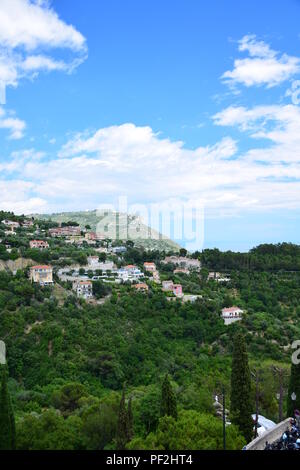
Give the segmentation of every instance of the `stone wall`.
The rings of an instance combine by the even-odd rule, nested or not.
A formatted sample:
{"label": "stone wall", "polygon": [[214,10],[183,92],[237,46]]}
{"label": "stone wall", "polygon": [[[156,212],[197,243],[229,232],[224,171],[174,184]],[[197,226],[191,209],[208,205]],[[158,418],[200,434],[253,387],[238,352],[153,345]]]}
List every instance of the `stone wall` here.
{"label": "stone wall", "polygon": [[290,429],[290,422],[291,418],[289,418],[284,421],[280,423],[275,427],[272,429],[268,431],[260,437],[258,437],[246,446],[246,450],[264,450],[265,448],[266,442],[269,442],[271,444],[277,441],[281,437],[283,433],[289,429]]}

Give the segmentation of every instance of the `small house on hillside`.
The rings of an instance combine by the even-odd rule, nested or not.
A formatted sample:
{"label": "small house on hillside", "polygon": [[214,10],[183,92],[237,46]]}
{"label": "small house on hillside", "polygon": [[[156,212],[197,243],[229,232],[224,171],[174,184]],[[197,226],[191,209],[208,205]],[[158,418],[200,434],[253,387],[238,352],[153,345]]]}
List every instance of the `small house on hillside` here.
{"label": "small house on hillside", "polygon": [[151,262],[145,262],[144,264],[144,268],[147,272],[151,272],[152,273],[156,272],[156,267],[155,263]]}
{"label": "small house on hillside", "polygon": [[77,297],[82,298],[86,300],[91,299],[93,296],[93,285],[91,281],[87,280],[85,281],[75,281],[73,284],[73,289],[76,293]]}
{"label": "small house on hillside", "polygon": [[138,283],[140,284],[136,284],[131,287],[140,292],[145,292],[145,293],[149,291],[149,288],[147,284],[143,283]]}
{"label": "small house on hillside", "polygon": [[30,267],[30,280],[35,283],[39,283],[42,286],[48,286],[53,284],[53,269],[51,266],[45,265],[39,265],[35,266]]}
{"label": "small house on hillside", "polygon": [[235,322],[240,321],[242,320],[243,310],[238,307],[234,306],[233,307],[227,308],[223,308],[222,311],[222,317],[225,323],[225,325],[229,325]]}
{"label": "small house on hillside", "polygon": [[49,248],[49,246],[48,242],[40,240],[34,240],[30,241],[30,247],[31,249],[35,249],[44,250]]}

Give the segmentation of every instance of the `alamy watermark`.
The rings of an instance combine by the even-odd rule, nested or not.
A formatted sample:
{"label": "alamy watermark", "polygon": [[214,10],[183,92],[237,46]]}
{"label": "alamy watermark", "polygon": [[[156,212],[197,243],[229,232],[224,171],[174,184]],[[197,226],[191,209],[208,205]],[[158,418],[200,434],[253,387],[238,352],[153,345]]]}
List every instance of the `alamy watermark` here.
{"label": "alamy watermark", "polygon": [[168,201],[158,204],[135,204],[129,205],[128,200],[126,196],[120,196],[116,205],[110,204],[104,204],[98,207],[97,214],[99,220],[96,230],[97,234],[112,240],[129,240],[146,239],[159,240],[168,238],[178,242],[184,243],[187,249],[202,249],[204,242],[204,207],[202,203],[196,200],[192,200],[185,202],[176,200]]}
{"label": "alamy watermark", "polygon": [[290,96],[291,98],[292,103],[295,105],[299,105],[300,103],[300,80],[297,80],[293,81],[290,89],[286,91],[286,96]]}
{"label": "alamy watermark", "polygon": [[300,340],[297,340],[293,342],[291,346],[292,348],[297,350],[292,354],[292,363],[295,365],[299,365],[300,363]]}
{"label": "alamy watermark", "polygon": [[6,346],[4,342],[0,340],[0,365],[5,365],[6,363]]}

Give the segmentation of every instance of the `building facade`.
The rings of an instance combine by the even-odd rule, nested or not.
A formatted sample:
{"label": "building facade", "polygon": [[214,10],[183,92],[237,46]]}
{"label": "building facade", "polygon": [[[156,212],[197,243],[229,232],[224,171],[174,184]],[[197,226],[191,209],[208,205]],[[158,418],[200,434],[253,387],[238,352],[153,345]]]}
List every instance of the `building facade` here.
{"label": "building facade", "polygon": [[30,247],[31,249],[35,249],[44,250],[49,248],[49,246],[48,242],[40,240],[34,240],[30,241]]}
{"label": "building facade", "polygon": [[30,268],[30,279],[32,282],[40,284],[42,286],[49,286],[53,284],[53,269],[51,266],[45,265],[38,265]]}
{"label": "building facade", "polygon": [[145,262],[144,264],[144,268],[147,272],[151,272],[152,273],[156,272],[156,267],[155,263],[149,262]]}
{"label": "building facade", "polygon": [[68,226],[64,227],[58,227],[49,229],[49,235],[52,237],[64,237],[71,236],[69,237],[80,236],[81,234],[81,228],[76,226]]}
{"label": "building facade", "polygon": [[229,325],[238,321],[240,321],[242,320],[243,310],[238,307],[234,306],[233,307],[227,308],[223,308],[222,311],[222,317],[224,321],[225,325]]}
{"label": "building facade", "polygon": [[93,298],[93,285],[91,281],[87,280],[88,281],[75,281],[73,284],[73,289],[76,293],[77,297],[82,298],[86,300]]}

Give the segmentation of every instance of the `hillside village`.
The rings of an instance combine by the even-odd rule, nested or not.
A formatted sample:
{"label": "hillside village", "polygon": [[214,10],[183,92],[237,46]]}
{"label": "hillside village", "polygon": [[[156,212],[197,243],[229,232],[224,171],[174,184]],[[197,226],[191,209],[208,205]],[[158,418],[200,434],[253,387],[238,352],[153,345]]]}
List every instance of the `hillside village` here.
{"label": "hillside village", "polygon": [[[197,284],[201,278],[201,263],[198,258],[187,253],[186,249],[181,249],[179,253],[150,251],[134,247],[133,241],[113,241],[106,238],[104,233],[97,233],[91,230],[90,226],[80,227],[77,222],[60,223],[43,221],[36,218],[17,217],[13,214],[3,214],[4,218],[0,218],[0,258],[15,260],[19,258],[30,260],[30,267],[26,269],[27,275],[32,283],[36,283],[43,287],[49,287],[53,289],[57,285],[65,291],[66,296],[74,294],[79,300],[83,300],[92,304],[103,304],[103,298],[109,298],[113,290],[118,291],[120,286],[145,295],[152,291],[160,291],[164,293],[168,301],[195,302],[203,297],[200,293],[190,291],[182,284],[190,278]],[[235,306],[219,311],[226,325],[242,320],[243,310]],[[230,283],[230,278],[215,272],[208,272],[207,281]],[[53,253],[59,250],[60,256]],[[42,261],[35,265],[34,260]],[[69,246],[71,250],[69,255]]]}
{"label": "hillside village", "polygon": [[[48,218],[18,216],[0,211],[0,338],[5,340],[10,378],[9,382],[16,415],[18,448],[114,448],[119,406],[125,382],[127,400],[132,399],[135,438],[128,444],[129,448],[153,448],[153,432],[160,443],[160,407],[161,385],[166,374],[170,375],[178,406],[178,426],[194,427],[195,420],[202,418],[206,432],[211,432],[211,422],[222,434],[222,424],[215,396],[221,397],[223,384],[229,400],[233,344],[236,334],[242,333],[247,343],[251,372],[259,374],[259,413],[277,423],[286,412],[291,351],[291,345],[300,332],[300,247],[292,244],[261,245],[246,253],[222,252],[216,249],[205,249],[201,252],[189,253],[183,248],[178,250],[164,240],[163,248],[157,244],[150,249],[130,240],[111,240],[87,223],[81,224],[68,217],[56,222]],[[228,435],[228,446],[240,449],[242,444],[238,435],[232,438]],[[100,423],[106,428],[107,419],[112,425],[111,430],[94,432],[93,423]],[[253,382],[251,412],[255,412],[256,386]],[[58,441],[51,440],[60,428]],[[39,442],[40,434],[50,441]],[[230,425],[229,434],[236,432]],[[52,429],[48,422],[56,422]]]}

